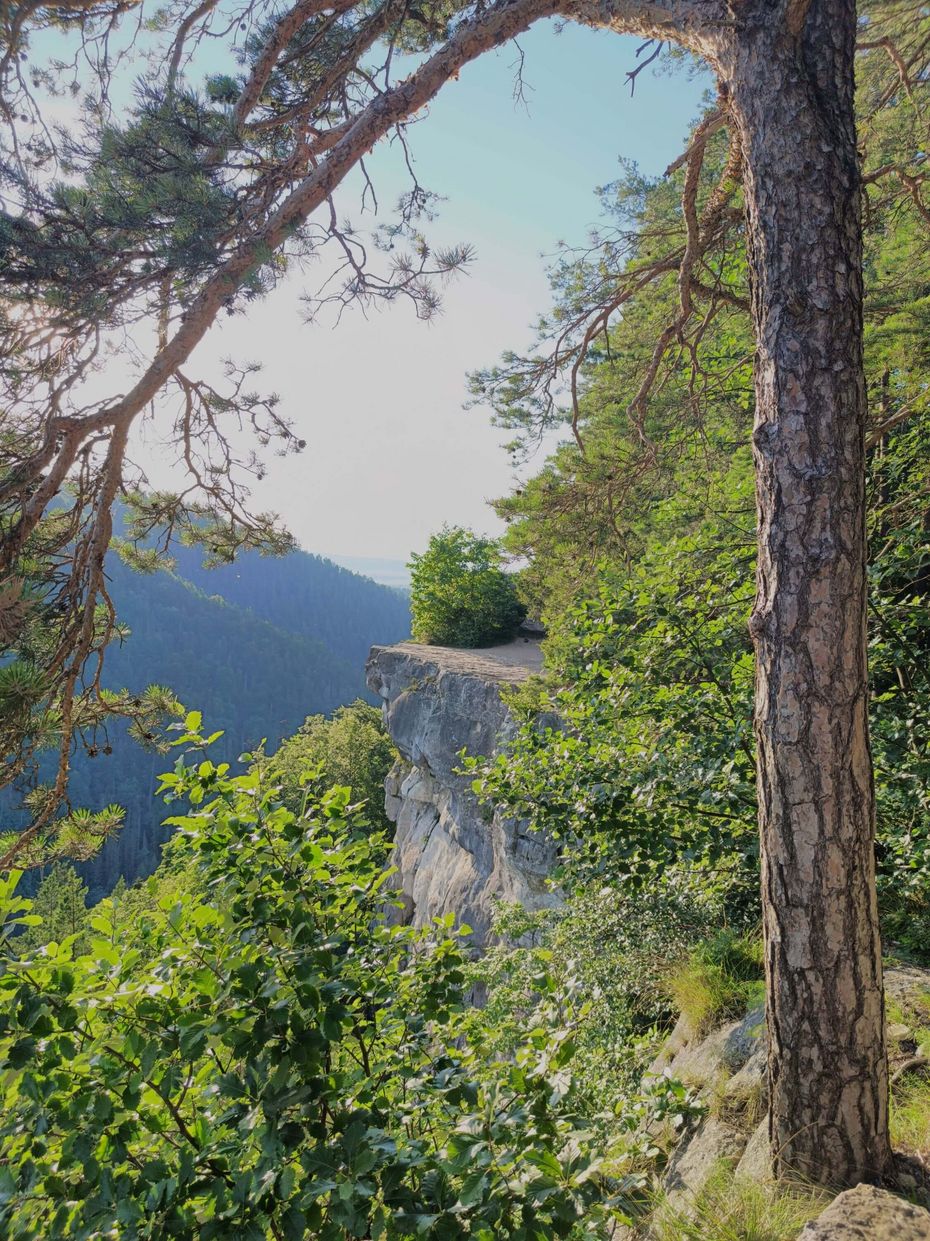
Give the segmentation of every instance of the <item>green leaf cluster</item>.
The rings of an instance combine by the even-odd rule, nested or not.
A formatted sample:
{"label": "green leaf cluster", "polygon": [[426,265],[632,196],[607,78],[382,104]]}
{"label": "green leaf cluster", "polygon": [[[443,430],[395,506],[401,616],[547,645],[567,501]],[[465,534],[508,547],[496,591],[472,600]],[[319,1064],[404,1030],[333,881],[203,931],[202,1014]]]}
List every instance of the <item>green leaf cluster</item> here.
{"label": "green leaf cluster", "polygon": [[[0,1060],[3,1070],[3,1112],[0,1128],[0,1231],[13,1241],[50,1237],[195,1238],[466,1238],[521,1241],[601,1235],[603,1193],[589,1141],[576,1127],[571,1078],[572,1030],[542,1005],[511,1059],[490,1062],[459,1036],[465,954],[451,918],[423,931],[396,924],[382,846],[350,806],[347,788],[311,795],[297,815],[255,768],[239,776],[206,757],[198,713],[189,714],[177,743],[185,751],[160,787],[177,808],[171,863],[186,869],[187,883],[146,910],[128,937],[115,900],[102,901],[89,919],[87,950],[68,932],[36,951],[6,955],[0,977]],[[12,877],[0,891],[6,926],[36,920]]]}
{"label": "green leaf cluster", "polygon": [[281,801],[292,810],[299,813],[305,800],[309,773],[316,773],[314,779],[318,787],[336,784],[351,788],[353,801],[364,804],[366,816],[377,831],[389,832],[391,825],[384,812],[384,782],[397,757],[397,752],[383,725],[380,710],[359,699],[349,705],[338,708],[329,719],[322,715],[309,716],[298,732],[283,742],[264,768],[264,777],[270,782],[279,782]]}
{"label": "green leaf cluster", "polygon": [[513,576],[503,570],[498,544],[462,528],[445,526],[440,532],[432,536],[426,551],[411,557],[411,600],[413,637],[420,642],[463,647],[479,647],[509,641],[527,612],[519,599]]}

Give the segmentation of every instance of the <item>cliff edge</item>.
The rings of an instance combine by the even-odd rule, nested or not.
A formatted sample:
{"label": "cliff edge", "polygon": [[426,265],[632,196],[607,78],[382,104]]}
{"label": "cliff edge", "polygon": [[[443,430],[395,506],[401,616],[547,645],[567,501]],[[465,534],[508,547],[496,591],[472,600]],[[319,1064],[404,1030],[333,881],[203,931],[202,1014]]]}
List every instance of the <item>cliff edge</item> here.
{"label": "cliff edge", "polygon": [[386,780],[386,810],[396,829],[393,863],[398,867],[398,884],[406,900],[408,921],[421,925],[446,912],[472,927],[475,947],[482,947],[488,939],[496,900],[517,901],[530,909],[556,904],[559,898],[545,884],[557,856],[554,846],[524,821],[508,818],[478,802],[468,778],[457,774],[462,749],[473,755],[493,755],[506,746],[516,727],[500,692],[542,670],[540,643],[520,638],[511,644],[478,650],[465,650],[408,643],[372,648],[366,668],[368,687],[382,699],[385,725],[401,756]]}

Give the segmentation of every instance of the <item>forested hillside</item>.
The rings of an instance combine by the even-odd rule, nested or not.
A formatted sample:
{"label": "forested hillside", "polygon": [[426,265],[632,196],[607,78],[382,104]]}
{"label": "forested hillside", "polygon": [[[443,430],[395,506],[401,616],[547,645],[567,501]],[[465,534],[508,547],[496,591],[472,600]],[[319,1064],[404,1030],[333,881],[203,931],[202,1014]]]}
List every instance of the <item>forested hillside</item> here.
{"label": "forested hillside", "polygon": [[[139,694],[154,682],[171,689],[183,705],[200,708],[210,728],[225,730],[216,752],[231,760],[266,738],[270,749],[295,731],[307,715],[326,714],[365,695],[364,661],[371,644],[398,641],[409,634],[409,612],[405,596],[299,550],[278,558],[246,553],[232,565],[204,570],[201,555],[191,548],[174,548],[175,570],[143,574],[130,569],[112,554],[108,563],[112,592],[129,635],[107,651],[104,684]],[[131,881],[154,870],[166,835],[164,806],[154,798],[156,778],[168,761],[163,753],[130,739],[126,725],[116,720],[88,747],[79,748],[72,763],[71,801],[92,811],[114,803],[126,809],[125,827],[80,869],[95,900],[110,890],[119,876]]]}
{"label": "forested hillside", "polygon": [[209,595],[216,595],[280,628],[324,644],[340,658],[353,665],[351,674],[359,683],[360,671],[373,641],[383,640],[373,636],[382,626],[385,631],[384,641],[392,641],[410,632],[407,606],[402,594],[321,558],[301,551],[282,557],[267,557],[253,551],[242,553],[233,564],[204,568],[202,555],[197,549],[178,547],[173,549],[178,575]]}

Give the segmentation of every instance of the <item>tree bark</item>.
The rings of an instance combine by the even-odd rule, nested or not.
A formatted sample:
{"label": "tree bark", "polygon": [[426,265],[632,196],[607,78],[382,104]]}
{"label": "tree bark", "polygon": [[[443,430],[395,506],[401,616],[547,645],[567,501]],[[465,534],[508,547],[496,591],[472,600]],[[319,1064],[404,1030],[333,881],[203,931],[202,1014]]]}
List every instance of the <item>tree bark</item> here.
{"label": "tree bark", "polygon": [[742,140],[753,313],[757,339],[754,447],[759,527],[757,594],[750,625],[756,651],[756,736],[770,1047],[770,1135],[776,1170],[797,1172],[824,1184],[848,1184],[881,1176],[890,1158],[881,956],[874,879],[874,793],[868,727],[864,463],[865,389],[863,364],[860,192],[853,105],[855,12],[853,0],[813,0],[809,7],[750,0],[737,6],[738,24],[718,62]]}

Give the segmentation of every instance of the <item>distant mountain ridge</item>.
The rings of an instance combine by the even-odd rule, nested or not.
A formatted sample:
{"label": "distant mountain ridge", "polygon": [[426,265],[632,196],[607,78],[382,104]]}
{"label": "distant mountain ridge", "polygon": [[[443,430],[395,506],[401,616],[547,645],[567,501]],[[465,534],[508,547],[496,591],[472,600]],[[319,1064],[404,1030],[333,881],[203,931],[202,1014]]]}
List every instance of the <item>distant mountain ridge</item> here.
{"label": "distant mountain ridge", "polygon": [[[206,570],[196,549],[173,548],[176,570],[144,575],[127,568],[114,554],[108,558],[110,588],[119,618],[132,631],[127,641],[107,650],[105,684],[139,692],[152,682],[169,686],[187,707],[201,710],[208,728],[225,730],[216,753],[232,761],[266,737],[269,750],[299,727],[308,714],[328,713],[358,697],[369,697],[364,678],[364,661],[371,645],[395,642],[410,635],[409,607],[404,595],[302,550],[278,558],[247,551],[232,565]],[[154,796],[156,776],[170,766],[174,758],[140,749],[120,725],[110,730],[111,755],[77,753],[72,764],[72,803],[96,809],[114,801],[127,808],[126,824],[119,836],[106,843],[99,856],[79,868],[96,898],[110,890],[120,876],[133,881],[156,867],[167,832],[160,824],[169,811]]]}
{"label": "distant mountain ridge", "polygon": [[[229,603],[252,611],[255,615],[285,629],[308,634],[359,663],[357,674],[363,687],[362,667],[372,644],[370,614],[374,613],[392,614],[409,633],[409,606],[395,591],[327,559],[301,550],[284,557],[268,557],[254,551],[244,552],[233,564],[204,569],[199,549],[173,547],[177,575],[209,594],[219,594]],[[340,607],[332,607],[335,599],[343,601]]]}
{"label": "distant mountain ridge", "polygon": [[377,583],[405,591],[410,590],[410,570],[406,562],[399,559],[379,557],[345,556],[333,556],[327,557],[344,568],[372,579]]}

